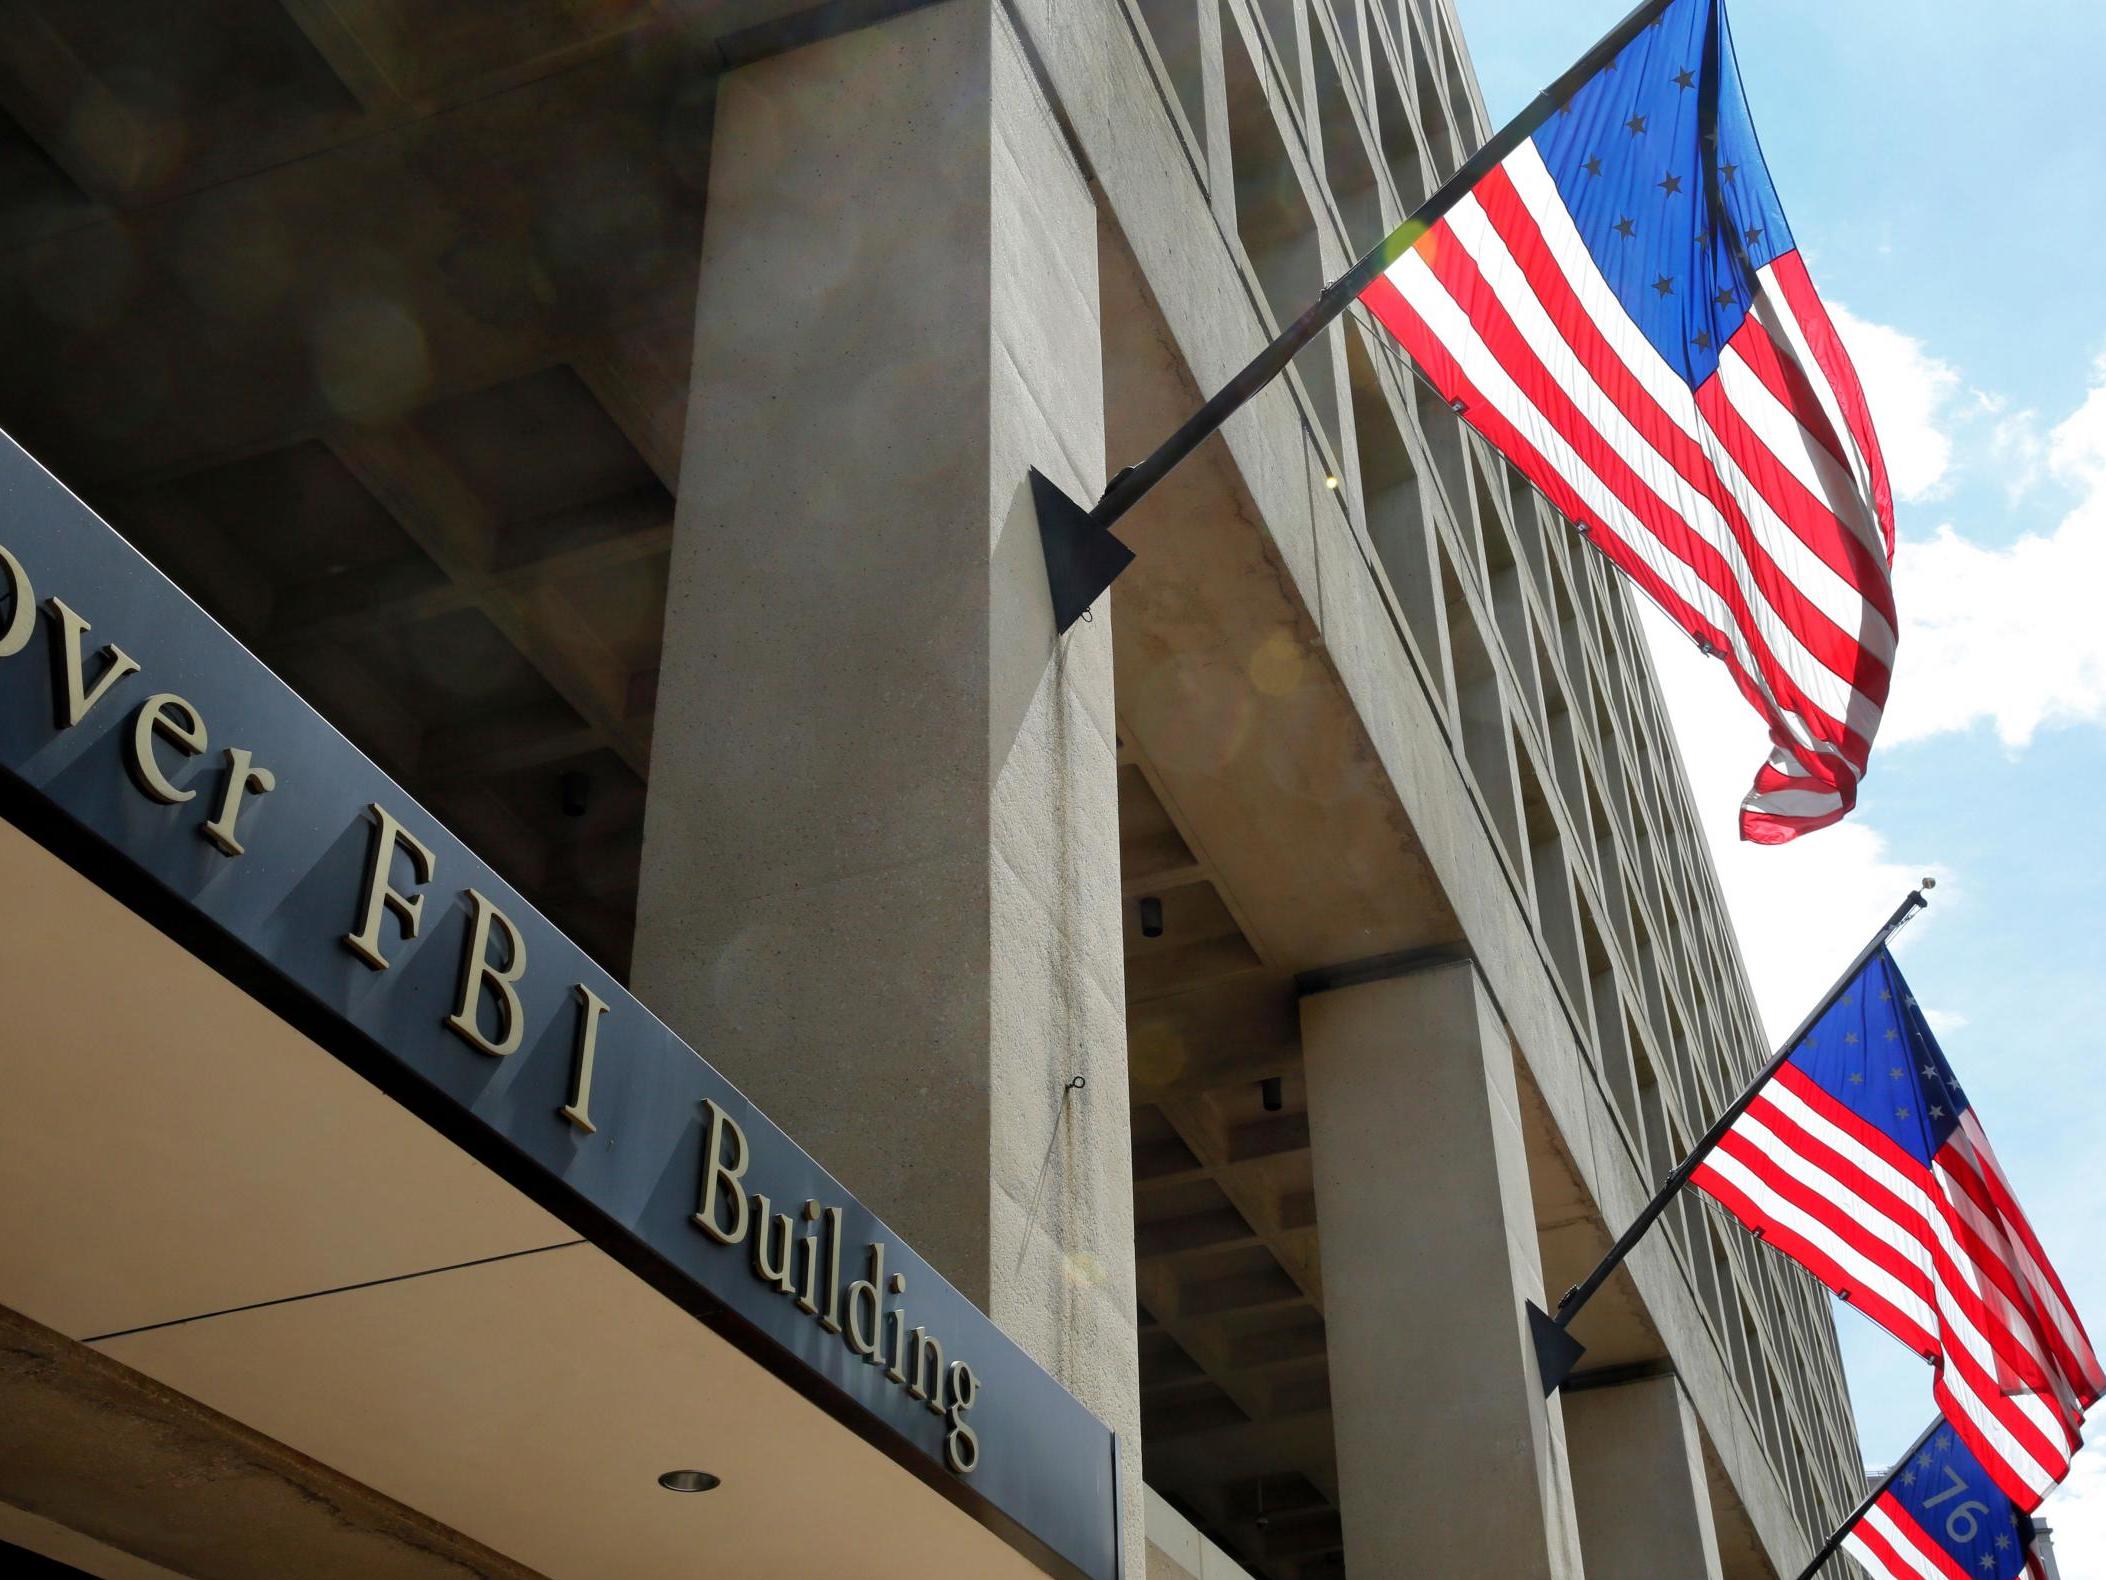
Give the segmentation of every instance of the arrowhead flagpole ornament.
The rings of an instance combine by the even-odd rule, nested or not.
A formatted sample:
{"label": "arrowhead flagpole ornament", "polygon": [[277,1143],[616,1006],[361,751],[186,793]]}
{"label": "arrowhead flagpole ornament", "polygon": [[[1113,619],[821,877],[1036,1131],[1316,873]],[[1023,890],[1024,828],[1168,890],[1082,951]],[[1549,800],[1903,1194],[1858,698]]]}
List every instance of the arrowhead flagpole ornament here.
{"label": "arrowhead flagpole ornament", "polygon": [[[1058,633],[1079,620],[1133,559],[1133,553],[1108,530],[1176,466],[1285,369],[1294,356],[1359,299],[1362,293],[1470,192],[1475,183],[1530,136],[1537,127],[1670,4],[1670,0],[1645,0],[1524,111],[1468,159],[1416,212],[1322,291],[1318,298],[1145,460],[1116,474],[1095,506],[1084,509],[1033,468],[1031,479]],[[1337,473],[1327,464],[1323,470],[1326,489],[1338,489]]]}
{"label": "arrowhead flagpole ornament", "polygon": [[1547,1397],[1556,1391],[1568,1378],[1585,1352],[1585,1347],[1559,1322],[1532,1301],[1525,1302],[1543,1394]]}
{"label": "arrowhead flagpole ornament", "polygon": [[1544,1396],[1556,1392],[1584,1355],[1584,1347],[1568,1332],[1572,1321],[1639,1243],[1734,1124],[1832,1006],[1850,989],[1866,966],[1894,934],[1928,903],[1923,894],[1935,881],[1927,878],[1908,894],[1817,1004],[1668,1176],[1587,1277],[1566,1292],[1553,1315],[1526,1301]]}
{"label": "arrowhead flagpole ornament", "polygon": [[1029,477],[1041,537],[1057,633],[1064,632],[1081,618],[1131,561],[1134,552],[1034,467]]}

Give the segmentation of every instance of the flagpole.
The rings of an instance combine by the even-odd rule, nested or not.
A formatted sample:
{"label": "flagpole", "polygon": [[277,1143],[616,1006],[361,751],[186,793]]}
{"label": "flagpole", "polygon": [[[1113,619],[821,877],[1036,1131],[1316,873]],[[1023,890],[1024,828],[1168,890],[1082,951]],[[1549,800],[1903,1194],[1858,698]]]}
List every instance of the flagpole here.
{"label": "flagpole", "polygon": [[1056,629],[1063,632],[1084,613],[1133,557],[1107,530],[1285,368],[1293,356],[1357,300],[1362,290],[1400,257],[1494,167],[1504,160],[1609,60],[1664,11],[1671,0],[1644,0],[1451,175],[1412,215],[1323,290],[1318,298],[1147,458],[1116,473],[1095,505],[1086,511],[1033,469],[1032,486],[1053,597]]}
{"label": "flagpole", "polygon": [[1794,1580],[1811,1580],[1837,1551],[1848,1534],[1890,1487],[1909,1463],[1925,1446],[1944,1421],[1942,1411],[1897,1460],[1884,1476],[1831,1534]]}
{"label": "flagpole", "polygon": [[1735,1100],[1716,1119],[1588,1276],[1564,1295],[1553,1318],[1530,1302],[1528,1308],[1544,1394],[1556,1391],[1585,1350],[1567,1331],[1573,1319],[1639,1242],[1704,1159],[1751,1104],[1761,1089],[1788,1060],[1808,1032],[1828,1011],[1876,953],[1927,901],[1924,893],[1936,880],[1928,878],[1912,890]]}

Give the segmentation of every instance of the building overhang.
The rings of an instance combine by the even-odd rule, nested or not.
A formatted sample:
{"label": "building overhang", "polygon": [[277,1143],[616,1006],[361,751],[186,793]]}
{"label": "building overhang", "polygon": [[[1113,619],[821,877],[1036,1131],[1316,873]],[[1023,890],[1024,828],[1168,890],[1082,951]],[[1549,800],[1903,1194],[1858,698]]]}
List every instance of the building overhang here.
{"label": "building overhang", "polygon": [[[0,894],[0,1075],[16,1133],[0,1154],[0,1303],[543,1573],[680,1573],[708,1553],[712,1572],[1118,1576],[1117,1442],[1104,1426],[713,1069],[11,441],[0,445]],[[659,1475],[689,1468],[723,1479],[706,1498],[661,1489]]]}

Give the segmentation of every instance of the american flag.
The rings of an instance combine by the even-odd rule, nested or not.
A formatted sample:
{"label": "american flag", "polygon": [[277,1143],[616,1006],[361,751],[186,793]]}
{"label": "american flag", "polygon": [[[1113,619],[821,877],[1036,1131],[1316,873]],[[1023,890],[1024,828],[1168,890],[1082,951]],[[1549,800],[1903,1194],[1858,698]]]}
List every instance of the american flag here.
{"label": "american flag", "polygon": [[1717,1203],[1935,1366],[1934,1397],[1956,1434],[2014,1505],[2028,1514],[2066,1474],[2085,1412],[2106,1387],[2093,1347],[1892,956],[1881,948],[1805,1035],[1689,1177]]}
{"label": "american flag", "polygon": [[[1534,130],[1473,180],[1451,206],[1359,294],[1452,406],[1703,647],[1721,659],[1768,726],[1773,749],[1741,811],[1742,837],[1777,844],[1836,821],[1851,809],[1886,699],[1896,643],[1890,489],[1864,395],[1831,318],[1813,288],[1766,169],[1743,96],[1721,0],[1662,0],[1625,22],[1621,48],[1588,78],[1555,88]],[[1526,116],[1487,150],[1494,154],[1528,124]],[[1410,225],[1384,245],[1392,252],[1409,240]]]}
{"label": "american flag", "polygon": [[1893,1473],[1889,1483],[1842,1539],[1842,1548],[1876,1580],[2037,1580],[2043,1571],[2032,1554],[2033,1530],[2030,1518],[2016,1510],[1960,1435],[1941,1420]]}

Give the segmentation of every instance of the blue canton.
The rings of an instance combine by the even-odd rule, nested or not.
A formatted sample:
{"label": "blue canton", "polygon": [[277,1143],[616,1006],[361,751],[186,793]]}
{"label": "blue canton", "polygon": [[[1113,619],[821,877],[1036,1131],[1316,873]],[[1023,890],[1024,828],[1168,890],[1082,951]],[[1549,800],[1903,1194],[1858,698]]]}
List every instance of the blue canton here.
{"label": "blue canton", "polygon": [[1956,1127],[1967,1102],[1892,955],[1881,949],[1792,1052],[1789,1064],[1810,1076],[1831,1096],[1882,1132],[1926,1166]]}
{"label": "blue canton", "polygon": [[1991,1580],[2011,1580],[2022,1573],[2032,1530],[1963,1441],[1944,1422],[1900,1469],[1888,1491],[1928,1535],[1948,1552],[1964,1572]]}
{"label": "blue canton", "polygon": [[[1753,284],[1740,260],[1758,270],[1794,245],[1748,114],[1721,0],[1676,0],[1535,132],[1534,143],[1602,274],[1648,340],[1693,389],[1713,375],[1723,346],[1747,317]],[[1700,118],[1707,68],[1717,72],[1717,147],[1707,170]],[[1719,212],[1736,234],[1721,234]]]}

